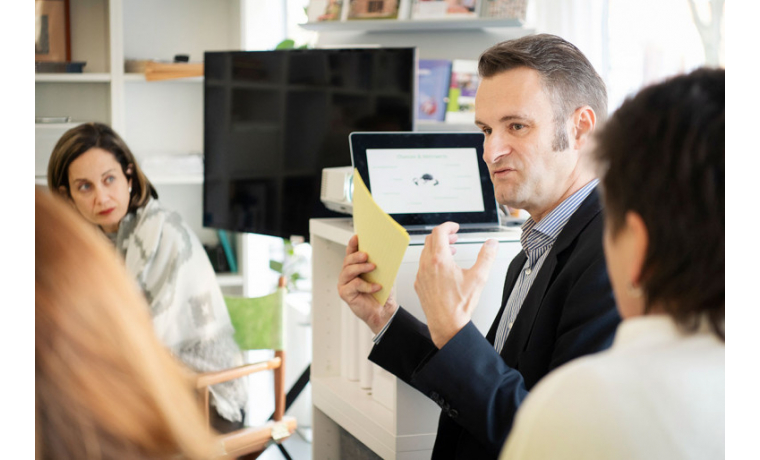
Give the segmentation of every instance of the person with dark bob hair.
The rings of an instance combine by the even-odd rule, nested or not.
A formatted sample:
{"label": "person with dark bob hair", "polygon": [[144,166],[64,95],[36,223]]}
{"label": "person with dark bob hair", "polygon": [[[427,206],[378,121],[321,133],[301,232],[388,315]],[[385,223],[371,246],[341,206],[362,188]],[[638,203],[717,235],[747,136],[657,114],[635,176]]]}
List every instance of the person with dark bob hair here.
{"label": "person with dark bob hair", "polygon": [[606,208],[604,240],[605,256],[622,321],[611,349],[573,361],[553,372],[537,386],[518,413],[514,429],[502,453],[501,459],[545,458],[708,459],[724,458],[725,443],[725,70],[703,68],[646,88],[621,106],[598,135],[596,153]]}
{"label": "person with dark bob hair", "polygon": [[[133,154],[118,134],[107,125],[99,123],[85,123],[70,129],[59,140],[53,150],[48,167],[48,184],[51,191],[71,203],[84,219],[99,228],[112,242],[125,261],[127,270],[135,277],[149,304],[156,333],[162,343],[184,363],[196,372],[209,372],[242,365],[242,354],[233,337],[234,332],[221,290],[210,262],[198,238],[176,212],[165,209],[158,201],[158,194],[140,168]],[[219,431],[226,432],[242,426],[247,396],[242,381],[236,380],[211,387],[212,422]]]}
{"label": "person with dark bob hair", "polygon": [[158,195],[155,189],[142,171],[128,146],[109,126],[99,123],[85,123],[66,132],[57,143],[51,156],[48,167],[48,185],[51,190],[66,198],[71,198],[71,191],[68,174],[71,163],[84,153],[95,147],[102,149],[110,153],[119,164],[125,177],[129,180],[129,197],[127,212],[134,212],[139,208],[145,206],[150,198],[158,199]]}

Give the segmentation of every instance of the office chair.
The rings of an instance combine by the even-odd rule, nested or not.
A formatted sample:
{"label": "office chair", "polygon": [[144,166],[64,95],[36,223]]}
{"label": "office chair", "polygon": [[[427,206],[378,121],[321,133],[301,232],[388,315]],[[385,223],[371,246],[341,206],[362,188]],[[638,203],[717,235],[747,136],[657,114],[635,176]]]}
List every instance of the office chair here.
{"label": "office chair", "polygon": [[281,277],[278,289],[272,294],[258,298],[224,297],[235,332],[234,338],[241,350],[257,350],[268,349],[276,351],[273,359],[223,370],[198,374],[195,387],[199,390],[201,405],[209,421],[209,386],[243,377],[250,374],[267,370],[274,370],[274,394],[275,410],[271,419],[260,426],[246,427],[233,432],[220,435],[218,439],[224,450],[225,458],[234,458],[245,455],[261,453],[273,442],[277,444],[286,459],[290,458],[280,443],[295,432],[298,425],[294,417],[284,417],[285,405],[285,392],[284,383],[285,357],[283,332],[284,328],[283,314],[286,289],[285,279]]}

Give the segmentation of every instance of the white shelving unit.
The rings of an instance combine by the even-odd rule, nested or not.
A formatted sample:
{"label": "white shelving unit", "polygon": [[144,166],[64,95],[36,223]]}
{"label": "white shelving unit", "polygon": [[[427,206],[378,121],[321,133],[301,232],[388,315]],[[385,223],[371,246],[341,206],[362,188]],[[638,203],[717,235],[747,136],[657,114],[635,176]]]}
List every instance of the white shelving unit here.
{"label": "white shelving unit", "polygon": [[175,80],[161,80],[148,82],[146,79],[144,74],[140,73],[124,73],[124,82],[143,82],[151,84],[158,84],[163,83],[170,84],[185,83],[202,83],[204,80],[204,78],[200,76],[196,77],[191,77],[183,78]]}
{"label": "white shelving unit", "polygon": [[69,74],[65,73],[55,74],[56,73],[50,74],[40,73],[35,75],[35,82],[57,82],[80,83],[88,83],[111,82],[111,73],[83,73],[79,74],[75,73]]}
{"label": "white shelving unit", "polygon": [[458,19],[399,20],[381,20],[377,19],[357,20],[316,22],[300,24],[299,26],[307,30],[316,31],[352,31],[375,32],[387,32],[408,31],[416,33],[422,31],[429,32],[459,30],[478,30],[486,28],[522,28],[522,21],[511,19],[478,18],[468,19]]}
{"label": "white shelving unit", "polygon": [[[314,407],[313,428],[313,459],[339,459],[340,445],[339,426],[384,459],[430,459],[435,438],[440,408],[426,397],[402,381],[391,376],[391,408],[381,403],[372,394],[373,390],[361,389],[358,382],[348,380],[341,375],[341,342],[346,336],[341,319],[343,305],[337,291],[337,278],[341,268],[347,243],[354,232],[349,219],[314,219],[310,221],[313,273],[312,325],[313,329],[313,358],[311,370],[312,398]],[[485,336],[499,309],[505,275],[510,261],[522,249],[519,242],[520,228],[493,236],[499,240],[500,248],[478,307],[473,315],[473,322]],[[407,249],[395,282],[398,302],[409,312],[424,322],[424,315],[413,286],[423,245],[413,243]],[[455,261],[462,267],[470,267],[475,263],[481,244],[459,243],[456,248]]]}
{"label": "white shelving unit", "polygon": [[[45,184],[46,165],[55,142],[66,130],[83,122],[97,121],[109,124],[123,137],[140,162],[152,158],[203,152],[203,78],[199,77],[155,82],[146,82],[143,74],[124,73],[124,59],[154,59],[171,60],[177,54],[189,54],[191,61],[202,61],[204,51],[242,49],[241,0],[127,0],[70,0],[72,60],[86,62],[83,74],[35,74],[35,116],[71,116],[72,123],[56,125],[36,125],[35,184]],[[216,244],[218,239],[215,231],[202,227],[202,173],[189,174],[178,173],[169,166],[166,171],[150,172],[148,177],[157,189],[161,200],[168,208],[177,210],[205,244]],[[237,275],[219,275],[224,291],[234,294],[244,293],[247,279],[242,273]],[[238,259],[243,259],[243,241],[238,246]]]}

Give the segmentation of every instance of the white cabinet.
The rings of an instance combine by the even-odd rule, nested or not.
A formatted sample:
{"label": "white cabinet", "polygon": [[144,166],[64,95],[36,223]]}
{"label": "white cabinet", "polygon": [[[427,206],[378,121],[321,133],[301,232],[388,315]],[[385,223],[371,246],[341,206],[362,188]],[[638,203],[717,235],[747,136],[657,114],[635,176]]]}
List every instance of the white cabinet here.
{"label": "white cabinet", "polygon": [[[347,243],[353,232],[349,219],[314,219],[310,221],[313,273],[312,319],[313,357],[311,370],[312,398],[314,407],[313,426],[313,459],[335,459],[340,457],[340,427],[384,459],[430,459],[440,410],[438,406],[416,390],[394,377],[389,377],[390,402],[380,403],[370,390],[360,388],[359,382],[350,381],[341,375],[341,342],[346,336],[341,319],[343,305],[337,293],[337,278],[341,268]],[[473,316],[473,322],[485,336],[500,307],[504,279],[510,261],[520,250],[520,229],[494,235],[500,242],[499,251],[477,309]],[[413,287],[422,245],[414,244],[408,247],[396,280],[397,297],[400,305],[424,322],[424,315]],[[460,266],[467,268],[475,263],[481,244],[458,244],[455,259]]]}
{"label": "white cabinet", "polygon": [[[35,130],[36,152],[35,171],[36,183],[44,183],[47,163],[54,144],[64,131],[82,122],[98,121],[109,124],[124,138],[156,187],[162,202],[169,208],[179,211],[204,244],[217,244],[216,231],[202,228],[203,177],[200,156],[203,152],[203,77],[151,82],[146,82],[142,74],[125,74],[124,59],[149,59],[172,60],[176,54],[187,54],[192,62],[203,61],[203,51],[241,50],[241,0],[70,0],[72,60],[87,62],[82,74],[35,74],[35,116],[70,116],[72,124],[37,124]],[[241,275],[222,275],[219,280],[227,293],[241,293],[245,277]],[[171,160],[185,160],[193,153],[198,167],[185,171]],[[239,240],[238,254],[242,255],[243,242]]]}

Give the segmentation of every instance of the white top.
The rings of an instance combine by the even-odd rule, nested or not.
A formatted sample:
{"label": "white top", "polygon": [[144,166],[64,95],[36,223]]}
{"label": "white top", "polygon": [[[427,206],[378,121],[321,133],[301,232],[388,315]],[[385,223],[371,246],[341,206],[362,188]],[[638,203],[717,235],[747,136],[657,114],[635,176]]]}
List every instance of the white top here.
{"label": "white top", "polygon": [[717,459],[724,458],[725,434],[725,344],[704,324],[695,334],[683,334],[671,319],[660,314],[627,319],[620,324],[612,347],[606,351],[575,360],[559,368],[537,384],[517,414],[514,427],[499,460],[512,459]]}

